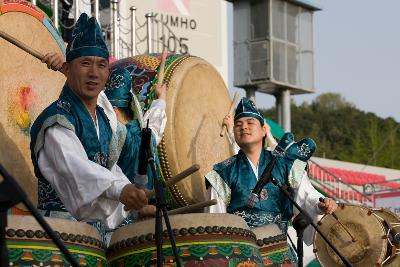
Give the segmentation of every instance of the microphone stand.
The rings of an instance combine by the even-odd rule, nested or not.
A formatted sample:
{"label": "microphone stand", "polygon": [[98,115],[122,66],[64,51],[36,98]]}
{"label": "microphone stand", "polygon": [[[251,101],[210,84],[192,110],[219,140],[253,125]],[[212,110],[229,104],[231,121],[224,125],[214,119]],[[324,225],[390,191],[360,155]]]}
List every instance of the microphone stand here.
{"label": "microphone stand", "polygon": [[7,210],[17,204],[21,202],[25,205],[41,226],[50,237],[64,255],[71,265],[75,267],[79,267],[80,266],[72,255],[65,246],[55,234],[49,225],[27,197],[25,193],[12,176],[6,171],[4,167],[0,163],[0,174],[5,179],[0,184],[0,266],[9,266],[9,261],[8,252],[6,244],[6,237],[7,217]]}
{"label": "microphone stand", "polygon": [[153,181],[156,200],[156,206],[155,229],[155,236],[157,251],[157,267],[162,267],[163,265],[162,244],[163,246],[163,228],[162,219],[164,216],[164,219],[171,244],[175,260],[178,267],[182,267],[183,265],[180,257],[177,250],[174,234],[173,234],[168,214],[167,206],[167,202],[165,196],[165,190],[164,185],[157,175],[156,170],[155,164],[154,155],[151,148],[151,141],[149,146],[146,150],[147,161],[150,168],[154,183]]}
{"label": "microphone stand", "polygon": [[[302,209],[292,197],[288,191],[289,186],[285,185],[281,185],[272,175],[271,182],[280,189],[280,190],[299,211],[299,221],[295,223],[293,221],[293,225],[296,230],[298,238],[297,245],[297,249],[299,261],[299,266],[303,266],[303,233],[305,228],[310,224],[321,236],[325,241],[339,257],[342,261],[346,267],[353,267],[350,263],[337,249],[326,236],[312,220],[306,211]],[[296,223],[296,228],[295,226]]]}
{"label": "microphone stand", "polygon": [[303,234],[306,227],[310,224],[311,220],[310,216],[304,212],[305,213],[301,212],[294,219],[292,224],[297,234],[297,246],[296,250],[298,259],[298,267],[303,267],[303,260],[304,256],[303,245]]}

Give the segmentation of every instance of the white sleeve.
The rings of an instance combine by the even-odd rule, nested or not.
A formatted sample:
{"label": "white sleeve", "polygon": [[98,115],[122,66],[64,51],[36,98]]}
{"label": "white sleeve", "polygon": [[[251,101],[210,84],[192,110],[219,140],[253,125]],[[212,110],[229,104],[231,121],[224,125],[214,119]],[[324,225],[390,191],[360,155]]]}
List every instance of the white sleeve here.
{"label": "white sleeve", "polygon": [[104,111],[106,115],[109,120],[110,125],[114,133],[115,132],[117,131],[117,118],[114,110],[111,103],[109,101],[103,90],[99,95],[97,101],[97,105],[98,105],[103,108]]}
{"label": "white sleeve", "polygon": [[265,145],[266,149],[270,151],[274,151],[278,143],[277,142],[273,136],[271,135],[273,134],[267,134],[266,139]]}
{"label": "white sleeve", "polygon": [[165,128],[167,120],[165,109],[166,107],[166,102],[163,100],[159,99],[153,101],[149,110],[144,114],[143,119],[143,127],[146,127],[147,123],[147,120],[149,120],[149,127],[152,131],[152,132],[156,139],[156,143],[157,145],[161,142]]}
{"label": "white sleeve", "polygon": [[[303,209],[308,213],[315,223],[317,223],[323,213],[323,211],[318,207],[320,197],[324,196],[316,190],[312,185],[309,179],[306,171],[304,169],[299,185],[297,189],[295,187],[295,200],[300,206]],[[314,228],[310,225],[305,230],[303,234],[304,242],[308,246],[312,244],[313,240],[314,232],[315,232]],[[294,207],[294,213],[297,214],[300,212]]]}
{"label": "white sleeve", "polygon": [[208,200],[215,199],[217,200],[217,204],[212,206],[207,207],[205,210],[206,213],[226,213],[226,206],[224,202],[218,195],[217,191],[211,186],[210,185],[207,191]]}
{"label": "white sleeve", "polygon": [[54,125],[46,130],[45,135],[45,142],[43,147],[38,154],[38,165],[43,175],[49,182],[54,189],[68,211],[74,217],[79,220],[99,219],[105,222],[108,228],[113,228],[118,225],[127,214],[123,209],[123,205],[119,201],[119,197],[123,187],[130,183],[126,177],[116,165],[111,170],[111,171],[89,160],[85,151],[82,145],[74,132],[58,125]]}
{"label": "white sleeve", "polygon": [[229,141],[231,145],[231,151],[235,154],[237,154],[239,152],[240,148],[237,144],[235,140],[233,131],[231,130],[227,130],[227,136]]}

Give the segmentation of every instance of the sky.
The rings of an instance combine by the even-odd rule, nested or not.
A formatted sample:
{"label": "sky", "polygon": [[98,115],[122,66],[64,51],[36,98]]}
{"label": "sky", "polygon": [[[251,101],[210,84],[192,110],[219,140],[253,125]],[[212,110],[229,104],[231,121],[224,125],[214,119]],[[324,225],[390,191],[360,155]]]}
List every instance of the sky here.
{"label": "sky", "polygon": [[[315,0],[311,1],[323,9],[314,13],[314,68],[316,93],[292,97],[298,105],[304,101],[310,102],[319,94],[328,92],[339,93],[349,102],[353,103],[359,109],[368,112],[372,112],[383,118],[393,117],[400,123],[400,0]],[[275,100],[272,96],[256,93],[257,106],[264,108],[268,108],[274,105]]]}

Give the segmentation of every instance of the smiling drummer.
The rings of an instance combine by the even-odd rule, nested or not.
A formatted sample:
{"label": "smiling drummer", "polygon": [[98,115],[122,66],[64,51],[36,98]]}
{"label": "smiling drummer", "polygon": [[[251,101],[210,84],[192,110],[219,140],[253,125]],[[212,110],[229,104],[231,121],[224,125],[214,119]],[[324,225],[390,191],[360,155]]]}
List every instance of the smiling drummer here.
{"label": "smiling drummer", "polygon": [[[284,194],[280,192],[278,187],[270,183],[266,184],[261,193],[261,198],[252,209],[246,206],[248,199],[259,178],[273,157],[272,152],[264,148],[264,144],[267,131],[263,117],[250,100],[243,98],[239,103],[235,112],[234,123],[234,138],[240,149],[238,154],[214,166],[212,170],[205,176],[210,185],[208,191],[210,199],[218,199],[218,204],[209,208],[211,213],[230,213],[242,216],[250,227],[256,227],[271,224],[277,224],[283,233],[287,234],[288,222],[294,216],[293,207]],[[292,142],[295,144],[290,151],[292,153],[291,157],[278,157],[272,174],[281,184],[288,184],[293,188],[295,200],[314,218],[321,214],[334,212],[338,205],[332,199],[326,198],[323,204],[318,199],[323,196],[314,189],[310,182],[305,169],[307,162],[315,148],[315,143],[310,139],[303,139],[302,148],[292,141],[293,134],[288,133],[283,136],[284,141]],[[311,245],[312,240],[312,232],[309,226],[304,235],[305,244]]]}
{"label": "smiling drummer", "polygon": [[120,131],[113,131],[110,122],[103,109],[97,105],[98,96],[103,89],[109,76],[108,51],[99,26],[94,17],[89,18],[84,12],[80,17],[74,30],[72,39],[67,48],[65,73],[67,80],[58,99],[45,109],[37,118],[31,128],[31,154],[36,176],[38,177],[39,208],[47,216],[85,221],[95,226],[104,237],[104,227],[112,229],[119,225],[129,212],[124,211],[124,207],[129,210],[140,210],[148,203],[144,190],[138,189],[131,183],[116,164],[121,147],[118,141],[117,135]]}

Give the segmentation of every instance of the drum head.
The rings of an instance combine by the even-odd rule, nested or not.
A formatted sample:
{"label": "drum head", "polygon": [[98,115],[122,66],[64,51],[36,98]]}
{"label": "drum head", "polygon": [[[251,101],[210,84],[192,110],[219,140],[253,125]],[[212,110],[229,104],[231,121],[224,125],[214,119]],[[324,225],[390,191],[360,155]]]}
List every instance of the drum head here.
{"label": "drum head", "polygon": [[[383,224],[374,216],[372,211],[363,207],[348,205],[342,205],[335,213],[340,221],[349,231],[355,237],[355,243],[350,236],[336,220],[332,215],[325,215],[319,223],[320,229],[327,237],[331,242],[353,266],[374,266],[377,264],[381,264],[385,257],[387,249],[387,240],[383,238],[385,234],[385,230]],[[314,238],[314,249],[317,258],[321,265],[326,267],[343,266],[342,262],[334,252],[317,232]]]}
{"label": "drum head", "polygon": [[[13,175],[24,189],[32,201],[36,204],[37,196],[37,184],[31,161],[29,145],[30,139],[29,135],[31,124],[45,107],[58,98],[59,93],[65,81],[64,76],[60,73],[48,70],[44,63],[0,37],[0,57],[1,61],[0,68],[0,89],[1,93],[0,104],[0,152],[0,161],[9,173]],[[8,34],[41,53],[56,52],[64,53],[65,49],[62,40],[47,17],[26,1],[5,0],[0,6],[0,30]]]}
{"label": "drum head", "polygon": [[206,190],[204,176],[212,169],[213,165],[231,156],[230,145],[226,137],[222,138],[219,135],[223,118],[229,110],[231,102],[225,84],[216,70],[204,60],[196,57],[189,57],[175,68],[168,81],[167,108],[167,116],[168,120],[164,135],[165,156],[168,161],[165,165],[172,175],[176,175],[190,166],[197,163],[201,167],[199,171],[192,175],[190,179],[186,179],[176,185],[179,204],[190,204],[205,201],[205,194]]}
{"label": "drum head", "polygon": [[252,230],[256,236],[257,240],[259,239],[263,240],[262,239],[270,237],[277,236],[283,234],[282,230],[279,228],[277,224],[271,224],[267,225],[258,227],[252,228]]}
{"label": "drum head", "polygon": [[[231,156],[230,145],[227,137],[221,138],[219,134],[223,117],[228,113],[231,101],[226,87],[223,80],[217,71],[207,62],[201,58],[184,55],[169,55],[166,62],[164,81],[167,85],[167,123],[163,139],[159,147],[160,161],[163,175],[166,181],[194,164],[200,164],[200,170],[171,188],[171,192],[178,206],[182,206],[205,201],[205,181],[204,176],[211,170],[213,165],[226,159]],[[126,68],[131,73],[133,90],[145,108],[149,106],[154,96],[150,89],[156,78],[157,69],[160,63],[160,54],[153,55],[141,55],[120,60],[111,64],[111,70],[120,67]]]}

